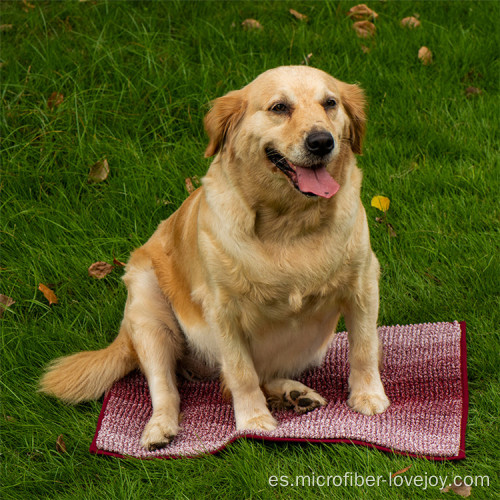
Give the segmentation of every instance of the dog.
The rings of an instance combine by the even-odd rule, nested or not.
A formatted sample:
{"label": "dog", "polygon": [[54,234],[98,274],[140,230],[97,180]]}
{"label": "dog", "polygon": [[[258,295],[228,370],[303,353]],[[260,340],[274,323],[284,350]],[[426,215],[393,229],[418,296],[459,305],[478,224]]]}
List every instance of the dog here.
{"label": "dog", "polygon": [[348,406],[366,416],[383,412],[390,405],[380,378],[380,349],[377,331],[379,265],[370,245],[366,214],[360,199],[362,176],[354,156],[361,153],[366,121],[364,92],[356,85],[344,83],[320,70],[304,66],[283,66],[266,71],[240,90],[233,91],[215,100],[204,121],[209,140],[204,157],[215,157],[201,183],[174,214],[162,222],[149,240],[132,253],[123,278],[129,292],[118,337],[106,349],[79,353],[53,361],[40,381],[40,390],[70,403],[99,398],[115,381],[139,367],[147,378],[154,411],[141,436],[141,446],[151,451],[166,446],[179,432],[179,396],[176,384],[177,371],[196,375],[218,375],[232,400],[237,430],[272,431],[278,425],[270,410],[287,407],[301,414],[327,404],[322,395],[293,379],[309,367],[320,364],[333,337],[341,313],[348,331],[350,368]]}

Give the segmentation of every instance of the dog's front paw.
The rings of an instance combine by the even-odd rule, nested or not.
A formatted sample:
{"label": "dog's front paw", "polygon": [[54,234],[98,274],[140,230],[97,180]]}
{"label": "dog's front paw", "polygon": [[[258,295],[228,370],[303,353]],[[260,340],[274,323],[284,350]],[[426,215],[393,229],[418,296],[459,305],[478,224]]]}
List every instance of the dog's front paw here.
{"label": "dog's front paw", "polygon": [[147,424],[141,436],[141,444],[147,451],[154,451],[164,447],[172,441],[179,431],[178,418],[176,419],[163,414],[161,415],[154,415]]}
{"label": "dog's front paw", "polygon": [[351,393],[351,394],[347,402],[350,407],[354,410],[365,415],[372,415],[384,412],[390,405],[390,402],[386,395],[382,392],[381,394],[377,393]]}
{"label": "dog's front paw", "polygon": [[240,430],[270,431],[274,430],[278,424],[276,420],[272,416],[269,412],[267,414],[265,413],[258,415],[252,417],[237,423],[237,429]]}

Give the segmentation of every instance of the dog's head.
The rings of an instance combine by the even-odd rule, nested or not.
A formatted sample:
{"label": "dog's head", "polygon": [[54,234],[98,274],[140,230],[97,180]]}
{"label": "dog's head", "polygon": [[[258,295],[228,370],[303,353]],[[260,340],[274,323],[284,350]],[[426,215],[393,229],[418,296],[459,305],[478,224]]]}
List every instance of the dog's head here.
{"label": "dog's head", "polygon": [[215,101],[205,120],[205,127],[209,136],[209,143],[205,153],[206,157],[228,152],[232,160],[227,163],[240,170],[239,175],[258,177],[262,186],[284,182],[309,198],[331,198],[339,189],[337,165],[347,150],[360,154],[365,130],[365,101],[363,91],[357,86],[344,83],[317,69],[303,66],[287,66],[267,71],[241,90],[231,92]]}

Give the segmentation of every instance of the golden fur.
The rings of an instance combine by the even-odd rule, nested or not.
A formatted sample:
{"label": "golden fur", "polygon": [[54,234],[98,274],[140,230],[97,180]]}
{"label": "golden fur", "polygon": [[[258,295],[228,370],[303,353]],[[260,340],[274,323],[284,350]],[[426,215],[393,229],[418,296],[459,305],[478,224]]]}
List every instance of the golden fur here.
{"label": "golden fur", "polygon": [[[205,155],[215,157],[200,188],[194,192],[170,218],[162,222],[146,244],[131,254],[124,279],[129,292],[119,336],[109,347],[100,351],[80,353],[55,361],[41,380],[41,390],[71,403],[99,397],[113,382],[138,366],[147,376],[153,404],[153,415],[142,436],[142,445],[151,450],[166,445],[179,431],[179,397],[176,385],[176,370],[198,371],[203,375],[220,372],[224,385],[232,396],[237,429],[272,430],[277,424],[267,406],[282,406],[303,412],[327,403],[318,393],[291,379],[310,366],[320,363],[335,331],[339,315],[343,313],[349,333],[350,353],[349,406],[364,414],[382,413],[389,405],[378,372],[379,349],[377,331],[379,265],[371,249],[365,211],[360,201],[361,173],[356,166],[355,153],[360,153],[365,127],[365,101],[362,89],[339,81],[318,69],[291,66],[268,70],[244,88],[217,99],[204,122],[210,140]],[[311,155],[304,145],[313,130],[330,134],[334,141],[334,149],[323,157],[329,175],[341,186],[333,197],[307,196],[265,155],[268,147],[280,152],[290,165],[308,165]],[[278,101],[286,106],[273,108]]]}

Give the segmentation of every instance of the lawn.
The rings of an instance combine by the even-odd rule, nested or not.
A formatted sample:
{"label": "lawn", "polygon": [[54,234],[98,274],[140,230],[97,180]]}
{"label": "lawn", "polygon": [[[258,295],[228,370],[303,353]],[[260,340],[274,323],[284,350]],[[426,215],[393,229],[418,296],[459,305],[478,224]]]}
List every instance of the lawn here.
{"label": "lawn", "polygon": [[[439,488],[397,487],[270,487],[268,476],[363,474],[388,475],[411,465],[405,476],[490,476],[490,487],[472,486],[473,498],[498,498],[499,409],[499,281],[498,240],[499,112],[498,90],[499,4],[495,2],[367,2],[379,14],[373,39],[358,38],[346,13],[353,2],[119,2],[115,1],[35,2],[1,2],[1,293],[15,300],[1,318],[2,334],[2,487],[2,498],[303,498],[458,498],[454,492],[440,493]],[[364,172],[363,198],[368,214],[373,247],[382,265],[380,325],[459,320],[467,321],[470,404],[465,461],[441,463],[388,454],[364,447],[338,444],[269,444],[241,440],[217,455],[193,460],[157,461],[121,460],[93,456],[88,453],[101,403],[93,402],[71,407],[35,392],[44,365],[55,357],[80,350],[101,348],[114,338],[121,319],[126,293],[119,265],[101,281],[88,276],[87,268],[95,261],[126,261],[130,252],[147,240],[159,222],[175,211],[187,196],[186,177],[203,176],[210,162],[202,156],[207,141],[201,122],[211,99],[242,86],[270,67],[307,63],[364,88],[369,100],[369,121],[364,153],[357,161]],[[396,235],[374,219],[382,214],[369,203],[376,194],[392,200],[386,217]],[[89,167],[107,159],[110,175],[103,182],[89,182]],[[418,15],[422,26],[412,30],[400,26],[401,18]],[[51,305],[37,287],[42,283],[54,291],[60,303]],[[416,55],[423,45],[433,52],[432,64],[424,65]],[[244,30],[240,24],[247,18],[257,19],[263,28]],[[289,13],[290,7],[309,17],[299,21]],[[55,442],[64,435],[65,453]]]}

